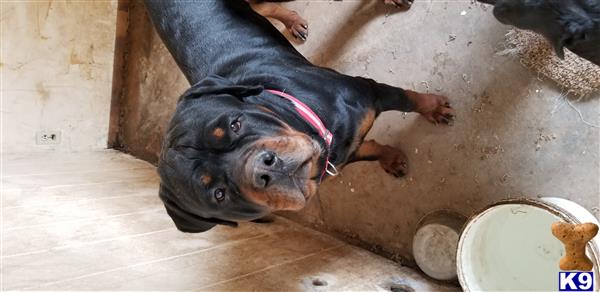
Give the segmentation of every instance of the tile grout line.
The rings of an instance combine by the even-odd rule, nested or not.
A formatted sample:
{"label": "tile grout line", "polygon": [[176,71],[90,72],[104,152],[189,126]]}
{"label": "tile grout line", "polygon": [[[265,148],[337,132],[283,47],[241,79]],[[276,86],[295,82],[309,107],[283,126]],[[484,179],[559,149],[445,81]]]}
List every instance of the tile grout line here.
{"label": "tile grout line", "polygon": [[163,232],[171,230],[176,230],[172,227],[170,228],[162,229],[144,233],[130,235],[126,235],[115,237],[79,243],[75,243],[58,246],[46,249],[34,250],[34,251],[18,253],[9,255],[3,255],[0,257],[4,259],[7,258],[11,258],[15,257],[32,255],[54,251],[65,250],[71,248],[75,248],[92,245],[96,244],[101,243],[123,239],[128,239],[146,236]]}
{"label": "tile grout line", "polygon": [[[132,181],[137,181],[137,182],[145,180],[150,180],[154,178],[149,179],[148,177],[141,177],[137,178],[133,178],[130,180],[117,180],[100,182],[80,183],[69,184],[55,185],[35,187],[26,188],[20,187],[16,188],[2,189],[2,191],[15,191],[22,190],[26,191],[33,190],[43,190],[60,188],[69,187],[76,187],[96,185],[102,184],[123,183],[127,183]],[[155,178],[157,180],[159,178]]]}
{"label": "tile grout line", "polygon": [[225,280],[224,280],[195,289],[193,291],[199,291],[219,285],[227,283],[241,279],[260,273],[285,265],[297,262],[316,255],[346,246],[344,243],[340,243],[340,244],[327,248],[306,255],[290,260],[286,261],[266,267],[265,268],[241,275]]}
{"label": "tile grout line", "polygon": [[[130,183],[135,184],[149,182],[154,182],[158,183],[159,179],[158,177],[141,177],[137,178],[132,178],[131,180],[123,181],[120,180],[116,181],[101,182],[87,183],[80,184],[64,185],[60,185],[60,187],[74,187],[85,186],[89,184],[95,185],[96,184],[106,183],[107,184]],[[28,192],[45,190],[54,186],[47,186],[45,187],[33,187],[25,188],[21,187],[17,188],[0,189],[3,192],[10,192],[23,191]]]}
{"label": "tile grout line", "polygon": [[21,174],[13,175],[8,175],[1,177],[4,178],[18,178],[22,177],[43,176],[48,176],[62,174],[70,174],[75,173],[79,174],[83,173],[84,174],[88,173],[101,172],[126,171],[133,170],[140,170],[145,169],[152,170],[156,168],[148,166],[140,167],[142,166],[138,167],[134,167],[122,168],[111,169],[110,171],[100,170],[90,170],[92,169],[77,171],[63,171],[48,173]]}
{"label": "tile grout line", "polygon": [[266,237],[270,236],[272,234],[262,234],[254,236],[243,239],[227,242],[220,244],[211,247],[182,254],[141,262],[134,264],[111,269],[92,273],[57,281],[49,282],[37,285],[19,289],[20,290],[30,290],[35,288],[39,288],[63,283],[95,276],[136,267],[151,264],[163,262],[184,257],[201,253],[225,246],[243,242],[254,239]]}
{"label": "tile grout line", "polygon": [[[45,151],[39,152],[26,152],[19,154],[16,158],[15,156],[6,158],[6,155],[11,156],[11,153],[1,153],[5,155],[4,164],[9,167],[25,167],[38,165],[40,160],[50,163],[56,162],[73,164],[80,163],[88,163],[121,162],[130,162],[134,161],[138,162],[143,161],[123,152],[112,149],[103,149],[95,151],[63,152],[49,152]],[[80,157],[77,157],[78,154],[86,154]],[[32,163],[31,159],[36,159],[36,161]],[[113,153],[106,150],[115,151]],[[69,158],[65,161],[65,157]],[[152,165],[150,162],[148,165]]]}
{"label": "tile grout line", "polygon": [[81,222],[113,218],[123,217],[138,214],[149,213],[164,210],[164,208],[154,208],[156,209],[151,209],[140,211],[122,214],[105,216],[90,218],[79,219],[67,220],[57,222],[41,224],[28,225],[22,226],[18,226],[10,228],[4,228],[3,230],[4,232],[9,231],[27,229],[31,228],[49,226],[73,222]]}
{"label": "tile grout line", "polygon": [[[4,211],[2,210],[3,200],[1,197],[4,195],[0,193],[0,291],[4,291],[4,280],[3,282],[4,274],[4,260],[1,258],[3,247],[4,224],[3,223]],[[3,181],[2,177],[4,172],[4,161],[2,151],[2,146],[0,143],[0,190],[4,189],[3,188]],[[0,90],[0,108],[4,108],[3,105],[3,90]],[[0,88],[5,88],[2,86],[3,74],[3,69],[0,73]],[[3,58],[3,45],[0,45],[0,58]],[[1,126],[0,128],[0,139],[4,140],[3,139],[3,131]],[[1,20],[0,23],[0,35],[2,35],[3,27]],[[3,4],[4,3],[0,2],[0,10],[3,11]],[[3,117],[0,111],[0,122],[3,122]]]}
{"label": "tile grout line", "polygon": [[8,210],[20,208],[39,207],[53,207],[57,205],[67,204],[74,203],[78,203],[93,202],[103,200],[107,200],[123,198],[142,197],[157,197],[156,189],[152,194],[141,194],[133,195],[115,196],[100,198],[93,198],[74,200],[69,200],[61,201],[57,203],[49,204],[27,205],[21,205],[11,206],[3,208],[3,210]]}

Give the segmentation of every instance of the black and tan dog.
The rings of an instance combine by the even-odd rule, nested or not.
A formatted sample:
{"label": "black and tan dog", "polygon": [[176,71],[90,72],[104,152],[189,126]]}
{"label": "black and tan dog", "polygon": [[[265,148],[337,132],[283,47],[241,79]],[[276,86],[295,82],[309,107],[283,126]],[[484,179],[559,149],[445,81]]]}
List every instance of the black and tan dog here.
{"label": "black and tan dog", "polygon": [[453,116],[447,97],[419,93],[375,82],[370,79],[349,76],[311,64],[263,17],[253,11],[245,1],[172,1],[152,0],[146,3],[149,14],[158,32],[192,86],[180,99],[165,138],[158,169],[161,178],[160,196],[178,229],[187,232],[202,232],[218,224],[236,225],[235,221],[256,219],[276,210],[300,210],[315,193],[322,179],[348,163],[363,160],[377,160],[388,173],[399,177],[407,172],[406,156],[398,149],[363,140],[378,115],[385,111],[416,111],[433,123],[449,123]]}
{"label": "black and tan dog", "polygon": [[515,26],[521,29],[531,30],[544,36],[551,44],[560,58],[564,57],[564,48],[567,48],[576,54],[600,66],[600,0],[477,0],[481,2],[494,5],[493,15],[502,23]]}

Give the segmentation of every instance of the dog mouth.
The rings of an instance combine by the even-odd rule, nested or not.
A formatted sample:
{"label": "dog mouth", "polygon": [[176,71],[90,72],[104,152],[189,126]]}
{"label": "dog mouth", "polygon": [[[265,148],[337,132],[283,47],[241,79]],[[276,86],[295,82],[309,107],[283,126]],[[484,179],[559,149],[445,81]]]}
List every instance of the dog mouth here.
{"label": "dog mouth", "polygon": [[312,143],[312,153],[305,158],[304,162],[300,164],[296,171],[296,173],[294,181],[297,187],[302,193],[306,201],[316,194],[316,187],[320,181],[322,177],[323,170],[319,166],[319,161],[321,157],[322,153],[322,149],[319,143],[313,140]]}
{"label": "dog mouth", "polygon": [[312,157],[301,164],[297,169],[295,173],[292,178],[292,180],[296,187],[302,194],[306,202],[313,194],[309,190],[308,183],[309,185],[310,181],[316,179],[310,175],[312,171],[313,166]]}
{"label": "dog mouth", "polygon": [[311,197],[315,195],[320,173],[318,165],[321,154],[321,146],[317,143],[313,143],[309,137],[293,137],[298,140],[292,141],[286,139],[266,141],[270,143],[257,144],[243,167],[245,185],[242,189],[245,196],[251,201],[267,207],[272,210],[299,210],[303,208]]}

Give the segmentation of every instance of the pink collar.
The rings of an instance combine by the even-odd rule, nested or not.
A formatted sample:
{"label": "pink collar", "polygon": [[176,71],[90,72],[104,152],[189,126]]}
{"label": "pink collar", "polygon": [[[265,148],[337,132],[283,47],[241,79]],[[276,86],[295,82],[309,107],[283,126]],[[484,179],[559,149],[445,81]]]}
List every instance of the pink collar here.
{"label": "pink collar", "polygon": [[330,148],[333,139],[333,135],[325,126],[319,117],[308,106],[293,96],[284,92],[276,90],[267,89],[266,91],[282,97],[290,101],[294,106],[297,113],[308,123],[316,129],[319,134],[324,140],[327,147],[327,154],[325,168],[322,173],[321,178],[322,179],[326,173],[332,176],[336,176],[338,174],[337,170],[333,164],[329,162]]}

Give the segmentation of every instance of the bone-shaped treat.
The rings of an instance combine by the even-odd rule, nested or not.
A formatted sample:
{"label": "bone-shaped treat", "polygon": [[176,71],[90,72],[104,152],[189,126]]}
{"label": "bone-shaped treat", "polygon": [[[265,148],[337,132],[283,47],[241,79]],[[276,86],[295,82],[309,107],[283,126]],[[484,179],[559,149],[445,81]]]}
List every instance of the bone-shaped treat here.
{"label": "bone-shaped treat", "polygon": [[564,244],[566,252],[565,256],[559,261],[559,268],[562,270],[569,270],[590,271],[593,267],[593,263],[586,255],[586,245],[598,232],[598,225],[593,223],[573,224],[561,222],[556,222],[552,224],[552,234]]}

